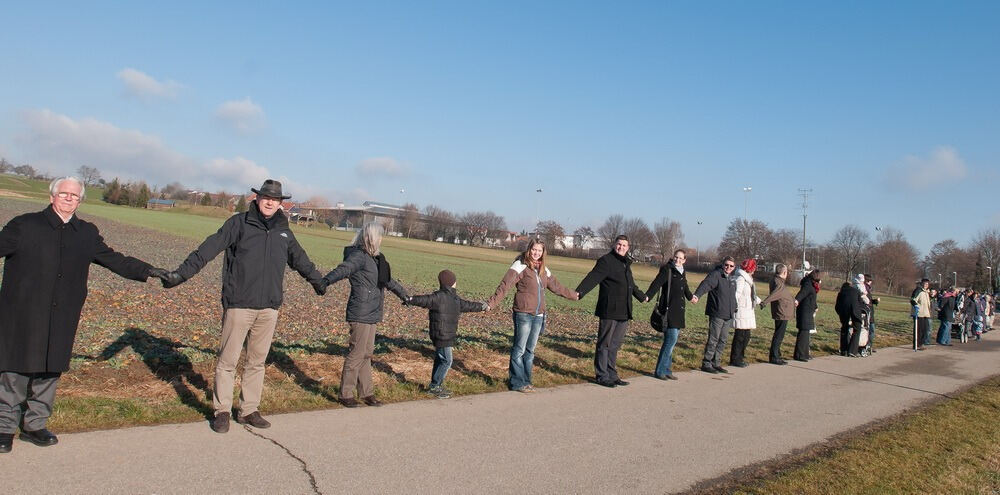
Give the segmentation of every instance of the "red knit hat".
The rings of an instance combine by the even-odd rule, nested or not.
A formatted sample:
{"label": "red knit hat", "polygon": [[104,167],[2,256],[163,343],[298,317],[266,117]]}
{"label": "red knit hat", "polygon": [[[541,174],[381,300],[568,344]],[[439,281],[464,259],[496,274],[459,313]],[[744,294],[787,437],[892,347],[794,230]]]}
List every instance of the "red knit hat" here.
{"label": "red knit hat", "polygon": [[741,265],[741,269],[747,273],[751,273],[755,272],[757,265],[756,260],[752,258],[748,258]]}

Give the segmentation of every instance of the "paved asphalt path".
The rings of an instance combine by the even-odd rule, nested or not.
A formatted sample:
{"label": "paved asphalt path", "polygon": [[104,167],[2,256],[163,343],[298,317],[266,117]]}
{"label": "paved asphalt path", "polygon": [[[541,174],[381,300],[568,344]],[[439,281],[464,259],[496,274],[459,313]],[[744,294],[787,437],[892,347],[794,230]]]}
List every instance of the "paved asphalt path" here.
{"label": "paved asphalt path", "polygon": [[250,431],[236,424],[225,436],[213,433],[205,422],[61,435],[58,446],[42,448],[15,439],[14,452],[0,455],[0,485],[5,493],[666,493],[681,491],[750,464],[775,459],[843,432],[946,395],[1000,373],[1000,332],[986,334],[983,341],[915,352],[905,348],[887,348],[864,360],[830,356],[784,366],[757,364],[719,376],[696,371],[679,373],[679,381],[664,382],[646,376],[633,378],[631,386],[609,389],[588,383],[541,390],[533,396],[511,392],[393,404],[378,408],[343,409],[270,416],[272,429]]}

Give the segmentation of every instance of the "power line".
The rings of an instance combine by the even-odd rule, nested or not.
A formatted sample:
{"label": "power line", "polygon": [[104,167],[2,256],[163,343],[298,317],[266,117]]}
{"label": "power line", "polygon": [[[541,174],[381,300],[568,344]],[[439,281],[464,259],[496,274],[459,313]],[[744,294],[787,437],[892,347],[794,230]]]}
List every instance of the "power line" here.
{"label": "power line", "polygon": [[802,203],[801,203],[803,222],[802,245],[802,268],[804,273],[806,267],[806,227],[807,211],[809,204],[808,199],[813,190],[809,188],[810,189],[798,188],[798,195],[802,197]]}

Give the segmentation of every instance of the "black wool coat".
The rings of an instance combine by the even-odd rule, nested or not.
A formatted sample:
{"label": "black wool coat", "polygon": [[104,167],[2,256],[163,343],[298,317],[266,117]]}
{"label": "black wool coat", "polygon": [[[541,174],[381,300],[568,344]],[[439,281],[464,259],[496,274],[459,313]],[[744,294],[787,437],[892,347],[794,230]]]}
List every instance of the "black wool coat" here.
{"label": "black wool coat", "polygon": [[2,286],[0,290],[0,370],[21,373],[63,372],[68,370],[79,319],[87,294],[87,282],[91,263],[96,263],[123,277],[138,281],[145,281],[152,266],[138,259],[125,256],[115,251],[105,243],[96,226],[75,216],[66,224],[49,205],[44,211],[21,215],[12,219],[0,232],[0,255],[5,258]]}
{"label": "black wool coat", "polygon": [[838,293],[835,303],[835,310],[843,324],[850,320],[861,320],[863,311],[865,310],[865,306],[861,298],[861,291],[849,283],[845,283]]}
{"label": "black wool coat", "polygon": [[431,294],[413,296],[407,304],[429,309],[429,329],[430,337],[435,347],[451,347],[455,345],[460,314],[466,312],[480,312],[486,309],[483,303],[464,300],[458,296],[455,289],[450,287],[443,287]]}
{"label": "black wool coat", "polygon": [[632,302],[630,294],[640,301],[644,301],[646,296],[635,284],[630,265],[633,261],[626,257],[621,257],[612,251],[598,259],[594,267],[580,283],[576,289],[581,298],[599,284],[599,291],[598,300],[595,310],[595,315],[602,319],[606,319],[623,321],[632,319]]}
{"label": "black wool coat", "polygon": [[[685,315],[686,301],[690,300],[693,295],[690,290],[686,278],[686,273],[680,273],[672,262],[662,266],[646,292],[646,296],[652,299],[660,291],[659,307],[660,311],[666,310],[665,328],[675,328],[682,329],[686,327]],[[666,284],[669,276],[670,283]],[[669,284],[669,294],[667,293]]]}
{"label": "black wool coat", "polygon": [[800,289],[795,298],[800,303],[796,308],[796,328],[800,330],[810,330],[815,328],[814,315],[818,306],[817,293],[812,284],[812,278],[807,274],[800,282]]}
{"label": "black wool coat", "polygon": [[[390,267],[383,254],[374,257],[358,247],[350,245],[344,248],[344,261],[324,277],[329,285],[345,278],[349,279],[351,290],[346,309],[346,321],[370,324],[376,324],[382,322],[384,307],[384,290],[388,289],[405,302],[409,296],[406,290],[391,276]],[[386,281],[380,285],[379,256],[386,273],[381,274]]]}

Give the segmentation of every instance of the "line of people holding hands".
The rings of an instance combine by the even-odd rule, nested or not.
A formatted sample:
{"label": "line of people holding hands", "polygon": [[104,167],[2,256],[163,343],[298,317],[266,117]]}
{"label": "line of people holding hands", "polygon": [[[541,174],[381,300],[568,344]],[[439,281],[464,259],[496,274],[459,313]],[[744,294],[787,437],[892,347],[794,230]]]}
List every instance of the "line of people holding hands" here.
{"label": "line of people holding hands", "polygon": [[[50,183],[50,205],[42,211],[14,217],[0,232],[0,255],[6,259],[0,296],[0,453],[11,451],[13,435],[20,429],[20,439],[42,446],[54,445],[59,439],[46,428],[60,374],[67,371],[80,314],[86,297],[89,266],[94,262],[123,277],[139,281],[156,276],[167,289],[183,284],[224,251],[221,295],[223,318],[212,392],[214,415],[209,424],[215,432],[227,433],[231,420],[261,429],[271,425],[258,411],[263,389],[265,363],[283,300],[285,266],[291,267],[322,296],[330,285],[347,278],[351,286],[345,314],[350,330],[348,351],[343,367],[339,400],[345,407],[381,406],[374,393],[371,362],[377,326],[383,319],[384,290],[388,289],[407,305],[428,309],[430,337],[436,350],[428,392],[441,399],[451,396],[443,382],[451,365],[460,313],[495,309],[513,288],[512,321],[514,328],[509,366],[509,389],[531,394],[534,351],[547,317],[545,290],[574,301],[599,288],[594,315],[599,318],[594,359],[595,383],[608,387],[629,385],[617,373],[617,355],[633,315],[632,298],[644,303],[657,296],[656,310],[662,317],[663,341],[654,372],[656,379],[671,380],[672,351],[685,324],[685,305],[707,295],[708,333],[701,370],[710,373],[728,373],[720,364],[730,327],[735,331],[729,364],[743,368],[745,349],[756,326],[754,308],[770,303],[775,324],[769,362],[784,365],[779,349],[788,323],[794,313],[798,329],[794,360],[809,360],[809,340],[822,273],[816,269],[803,278],[796,296],[786,285],[787,268],[779,264],[768,298],[757,298],[752,276],[757,267],[754,259],[745,260],[737,270],[735,260],[727,256],[692,293],[685,278],[686,251],[677,249],[644,293],[638,288],[632,274],[628,237],[618,236],[611,251],[600,258],[574,290],[563,286],[545,263],[545,244],[534,238],[508,269],[491,298],[482,303],[459,298],[455,273],[445,269],[438,275],[439,289],[432,294],[411,296],[392,276],[390,264],[380,249],[383,230],[379,223],[365,224],[344,252],[344,261],[326,275],[320,273],[297,241],[280,206],[286,198],[280,182],[266,179],[245,213],[233,215],[171,272],[115,251],[103,242],[97,227],[74,214],[85,195],[84,185],[77,178],[63,177]],[[239,412],[233,417],[233,392],[237,361],[245,348],[246,354],[240,390]]]}

